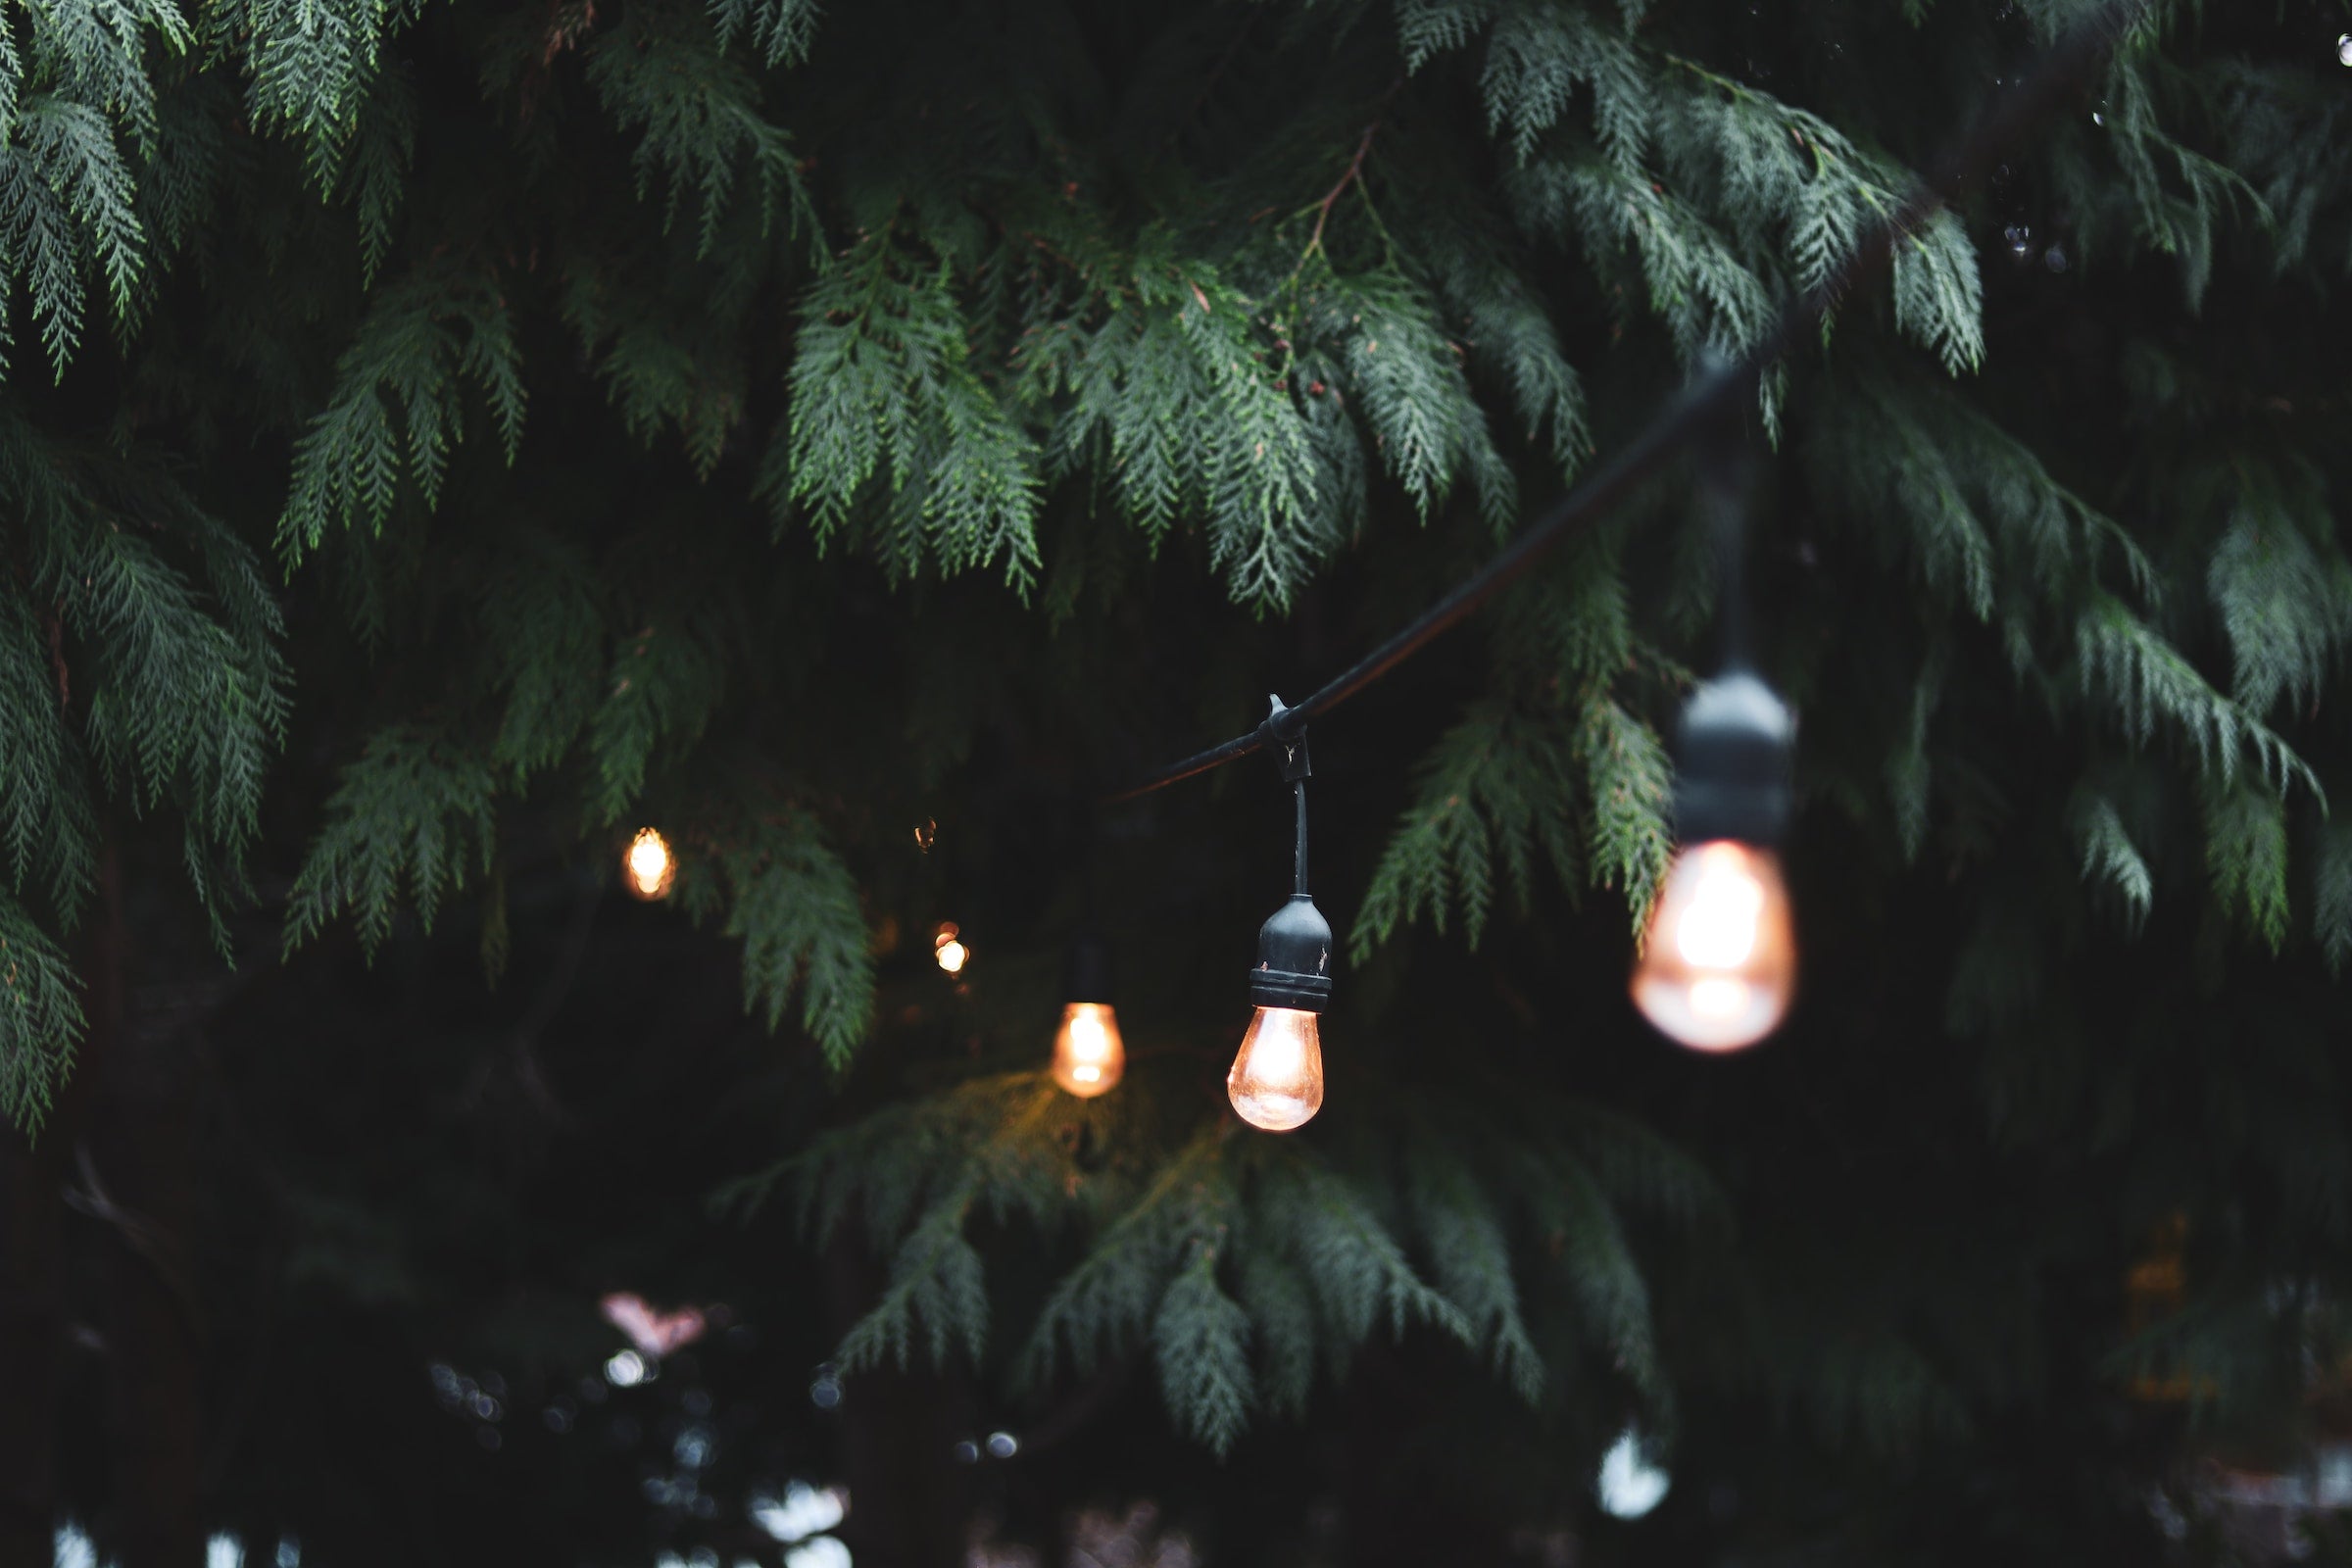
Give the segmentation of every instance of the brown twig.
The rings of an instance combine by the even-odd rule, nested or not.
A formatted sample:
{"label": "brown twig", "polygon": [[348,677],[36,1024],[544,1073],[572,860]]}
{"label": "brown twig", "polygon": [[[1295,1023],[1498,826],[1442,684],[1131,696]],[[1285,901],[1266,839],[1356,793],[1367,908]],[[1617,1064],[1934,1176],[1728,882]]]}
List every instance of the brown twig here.
{"label": "brown twig", "polygon": [[1373,116],[1365,126],[1350,161],[1340,178],[1318,204],[1316,221],[1304,254],[1311,255],[1320,250],[1324,232],[1332,210],[1350,185],[1360,185],[1364,166],[1387,108],[1405,83],[1402,75],[1395,77],[1373,106]]}
{"label": "brown twig", "polygon": [[1352,158],[1339,180],[1319,203],[1315,224],[1306,249],[1310,254],[1320,249],[1325,228],[1333,207],[1350,185],[1359,181],[1362,170],[1380,123],[1377,118],[1365,126]]}

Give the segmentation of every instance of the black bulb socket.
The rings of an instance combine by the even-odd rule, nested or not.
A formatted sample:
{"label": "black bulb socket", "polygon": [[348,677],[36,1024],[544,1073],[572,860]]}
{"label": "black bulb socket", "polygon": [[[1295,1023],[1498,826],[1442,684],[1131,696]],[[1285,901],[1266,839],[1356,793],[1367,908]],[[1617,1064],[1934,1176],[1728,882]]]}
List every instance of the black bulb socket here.
{"label": "black bulb socket", "polygon": [[1332,929],[1307,894],[1296,894],[1261,926],[1256,966],[1251,970],[1250,991],[1253,1005],[1320,1013],[1328,1007],[1332,990],[1330,970]]}
{"label": "black bulb socket", "polygon": [[1075,938],[1070,948],[1065,975],[1064,1000],[1066,1004],[1088,1003],[1109,1004],[1112,1001],[1112,962],[1110,946],[1100,934],[1089,931]]}
{"label": "black bulb socket", "polygon": [[1728,840],[1768,847],[1779,842],[1787,827],[1793,802],[1789,779],[1794,721],[1786,704],[1753,671],[1735,667],[1699,685],[1685,706],[1677,736],[1676,833],[1684,844]]}

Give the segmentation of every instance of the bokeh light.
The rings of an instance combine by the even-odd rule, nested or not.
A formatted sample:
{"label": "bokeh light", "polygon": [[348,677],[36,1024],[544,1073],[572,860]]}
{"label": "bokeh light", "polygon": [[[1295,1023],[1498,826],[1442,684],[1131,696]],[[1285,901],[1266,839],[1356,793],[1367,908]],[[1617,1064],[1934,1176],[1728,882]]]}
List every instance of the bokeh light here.
{"label": "bokeh light", "polygon": [[796,1479],[788,1483],[780,1494],[754,1495],[749,1508],[754,1523],[779,1544],[792,1544],[839,1525],[848,1513],[848,1494],[838,1488],[819,1488]]}
{"label": "bokeh light", "polygon": [[658,829],[648,826],[638,830],[625,852],[623,862],[626,885],[633,896],[643,901],[657,901],[667,897],[674,879],[675,863],[669,843]]}
{"label": "bokeh light", "polygon": [[1642,1518],[1653,1510],[1668,1493],[1672,1480],[1666,1471],[1648,1460],[1641,1437],[1629,1427],[1604,1454],[1596,1479],[1596,1494],[1602,1509],[1615,1517],[1630,1520]]}
{"label": "bokeh light", "polygon": [[1123,1077],[1124,1057],[1123,1042],[1113,1008],[1106,1003],[1075,1002],[1067,1004],[1056,1035],[1051,1064],[1052,1077],[1063,1091],[1080,1098],[1091,1098],[1109,1092]]}

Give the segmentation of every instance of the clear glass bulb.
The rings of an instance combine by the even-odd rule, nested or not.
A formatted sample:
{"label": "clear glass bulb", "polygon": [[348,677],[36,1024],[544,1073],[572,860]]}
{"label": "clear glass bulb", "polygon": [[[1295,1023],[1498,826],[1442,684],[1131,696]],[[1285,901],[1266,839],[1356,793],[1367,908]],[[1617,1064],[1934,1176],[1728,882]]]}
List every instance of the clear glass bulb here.
{"label": "clear glass bulb", "polygon": [[628,889],[635,897],[647,901],[661,900],[669,892],[674,875],[674,858],[668,842],[657,828],[644,827],[635,834],[624,856],[624,868]]}
{"label": "clear glass bulb", "polygon": [[1252,1125],[1267,1131],[1288,1131],[1302,1125],[1317,1113],[1323,1099],[1323,1072],[1317,1014],[1298,1009],[1260,1006],[1249,1026],[1228,1078],[1229,1099],[1240,1117]]}
{"label": "clear glass bulb", "polygon": [[1632,999],[1653,1025],[1679,1043],[1701,1051],[1730,1052],[1754,1044],[1778,1027],[1794,994],[1795,958],[1788,896],[1774,853],[1729,840],[1685,847],[1677,856],[1653,912],[1632,985]]}
{"label": "clear glass bulb", "polygon": [[1075,1097],[1090,1098],[1108,1092],[1120,1081],[1124,1066],[1124,1049],[1114,1010],[1108,1003],[1077,1002],[1066,1004],[1055,1039],[1051,1072],[1057,1086]]}

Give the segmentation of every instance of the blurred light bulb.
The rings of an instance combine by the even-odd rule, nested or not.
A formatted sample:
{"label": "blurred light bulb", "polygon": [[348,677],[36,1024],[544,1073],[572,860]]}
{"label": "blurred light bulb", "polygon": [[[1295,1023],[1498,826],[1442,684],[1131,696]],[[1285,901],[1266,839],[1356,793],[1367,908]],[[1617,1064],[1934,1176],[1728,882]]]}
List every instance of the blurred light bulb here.
{"label": "blurred light bulb", "polygon": [[1595,1481],[1601,1508],[1616,1518],[1630,1520],[1642,1518],[1653,1510],[1671,1489],[1671,1475],[1649,1460],[1640,1436],[1630,1428],[1621,1435],[1604,1456]]}
{"label": "blurred light bulb", "polygon": [[959,927],[952,921],[938,927],[934,937],[935,958],[941,970],[952,976],[959,975],[970,956],[968,948],[958,940]]}
{"label": "blurred light bulb", "polygon": [[1299,1127],[1315,1115],[1323,1101],[1324,1079],[1317,1013],[1291,1008],[1259,1006],[1248,1028],[1228,1079],[1229,1098],[1238,1114],[1248,1123],[1267,1131],[1286,1131]]}
{"label": "blurred light bulb", "polygon": [[1079,1098],[1091,1098],[1105,1093],[1119,1083],[1124,1067],[1124,1048],[1113,1007],[1106,1003],[1077,1002],[1066,1004],[1054,1044],[1051,1074],[1061,1089]]}
{"label": "blurred light bulb", "polygon": [[640,900],[654,901],[665,898],[673,884],[675,865],[669,843],[659,830],[646,826],[637,832],[624,855],[624,870],[629,891]]}
{"label": "blurred light bulb", "polygon": [[1772,1032],[1784,1017],[1793,994],[1794,954],[1788,899],[1776,855],[1752,846],[1725,840],[1686,847],[1675,859],[1654,911],[1631,990],[1636,1004],[1655,1027],[1679,1043],[1703,1051],[1726,1052],[1749,1046]]}

